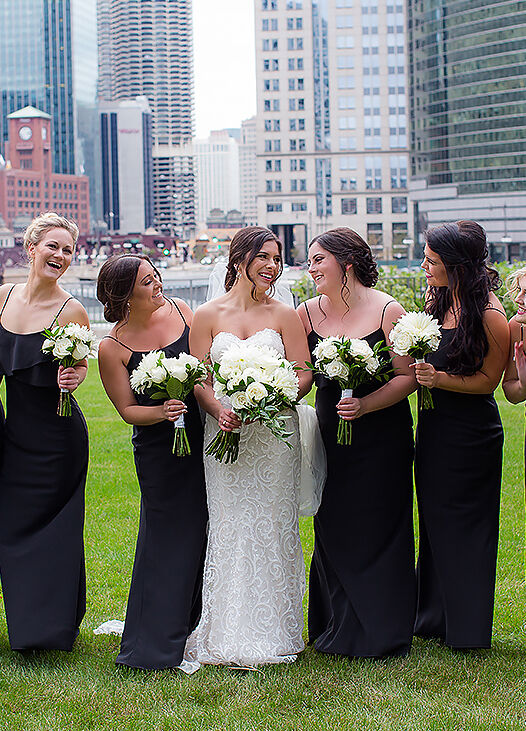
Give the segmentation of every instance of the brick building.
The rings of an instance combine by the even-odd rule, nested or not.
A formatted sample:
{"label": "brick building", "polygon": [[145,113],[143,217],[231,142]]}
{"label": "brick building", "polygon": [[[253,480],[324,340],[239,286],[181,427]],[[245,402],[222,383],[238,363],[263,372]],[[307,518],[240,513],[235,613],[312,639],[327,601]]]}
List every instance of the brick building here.
{"label": "brick building", "polygon": [[81,233],[88,234],[90,225],[89,214],[89,179],[85,176],[53,173],[53,166],[51,140],[51,116],[31,106],[27,106],[7,116],[9,136],[6,151],[6,164],[0,171],[0,214],[10,229],[21,230],[37,215],[47,210],[53,210],[60,214],[77,222]]}

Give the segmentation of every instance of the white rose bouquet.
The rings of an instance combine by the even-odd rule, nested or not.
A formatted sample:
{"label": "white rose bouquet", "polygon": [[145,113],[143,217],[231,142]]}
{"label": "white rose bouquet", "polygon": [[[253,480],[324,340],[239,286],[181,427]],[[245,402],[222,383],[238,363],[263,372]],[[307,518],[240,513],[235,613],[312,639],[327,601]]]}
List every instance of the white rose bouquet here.
{"label": "white rose bouquet", "polygon": [[[299,384],[294,365],[285,359],[276,351],[269,347],[240,342],[233,345],[224,352],[220,362],[213,365],[215,397],[219,400],[228,396],[232,409],[242,421],[258,421],[268,427],[272,434],[291,447],[287,440],[292,434],[285,429],[285,417],[279,413],[297,403]],[[239,430],[228,432],[220,430],[206,448],[206,454],[215,456],[216,460],[228,463],[234,463],[238,457],[240,435]]]}
{"label": "white rose bouquet", "polygon": [[[442,335],[438,321],[426,312],[408,312],[399,318],[389,336],[392,343],[392,351],[401,356],[412,356],[418,364],[425,362],[425,355],[438,349]],[[433,409],[433,401],[431,392],[428,387],[424,386],[419,389],[419,409]]]}
{"label": "white rose bouquet", "polygon": [[[42,352],[51,354],[64,368],[72,367],[88,357],[96,355],[96,336],[88,327],[75,323],[71,323],[42,331],[46,338],[42,345]],[[57,414],[61,416],[70,416],[72,412],[71,407],[71,396],[69,390],[61,388]]]}
{"label": "white rose bouquet", "polygon": [[[306,363],[307,367],[315,372],[338,382],[342,390],[341,398],[352,397],[355,388],[372,380],[386,381],[388,377],[385,360],[380,360],[380,354],[389,350],[387,346],[377,343],[372,349],[364,339],[329,336],[318,343],[313,352],[315,363]],[[337,443],[341,445],[350,445],[352,438],[352,422],[340,418],[337,433]]]}
{"label": "white rose bouquet", "polygon": [[[163,351],[151,351],[143,356],[139,364],[130,375],[130,385],[133,391],[140,393],[148,392],[149,397],[154,400],[160,400],[177,399],[183,402],[196,385],[202,384],[208,375],[208,371],[205,364],[193,356],[183,352],[177,357],[167,358]],[[185,427],[184,414],[181,414],[174,423],[175,433],[174,437],[173,452],[177,456],[185,456],[191,453]]]}

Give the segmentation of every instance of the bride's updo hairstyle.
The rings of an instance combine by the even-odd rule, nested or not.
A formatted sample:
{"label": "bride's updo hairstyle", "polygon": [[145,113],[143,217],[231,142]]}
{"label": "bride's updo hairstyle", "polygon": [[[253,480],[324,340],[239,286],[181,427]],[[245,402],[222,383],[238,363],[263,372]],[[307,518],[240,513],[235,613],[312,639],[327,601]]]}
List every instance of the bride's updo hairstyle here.
{"label": "bride's updo hairstyle", "polygon": [[240,266],[243,265],[248,279],[252,282],[252,287],[251,296],[256,301],[256,285],[248,274],[248,270],[251,264],[259,253],[262,247],[266,242],[271,241],[276,243],[278,247],[280,258],[280,267],[277,275],[273,282],[270,290],[272,295],[274,291],[273,283],[280,277],[283,269],[283,263],[282,246],[281,242],[271,230],[264,227],[254,226],[250,226],[241,229],[234,234],[230,246],[229,258],[225,280],[225,290],[228,292],[233,286],[238,276]]}
{"label": "bride's updo hairstyle", "polygon": [[378,280],[378,270],[370,247],[358,233],[347,227],[339,227],[328,231],[314,238],[309,244],[309,248],[315,243],[334,256],[341,268],[342,274],[342,287],[340,293],[343,301],[345,292],[349,292],[347,285],[348,280],[347,271],[347,265],[352,264],[354,276],[364,287],[374,287]]}
{"label": "bride's updo hairstyle", "polygon": [[163,281],[161,275],[148,256],[140,254],[125,254],[112,257],[105,262],[100,269],[97,281],[97,298],[104,307],[104,318],[109,322],[127,322],[129,315],[128,303],[135,285],[138,271],[142,261],[147,261],[153,268],[159,280]]}
{"label": "bride's updo hairstyle", "polygon": [[489,303],[489,292],[500,287],[501,283],[498,272],[487,264],[488,250],[485,230],[477,223],[469,220],[462,220],[455,223],[444,224],[427,230],[424,235],[428,247],[443,260],[448,279],[448,287],[429,287],[426,302],[426,311],[435,317],[442,323],[448,310],[459,307],[457,323],[448,353],[447,372],[456,375],[472,375],[481,368],[489,347],[483,321],[484,311]]}

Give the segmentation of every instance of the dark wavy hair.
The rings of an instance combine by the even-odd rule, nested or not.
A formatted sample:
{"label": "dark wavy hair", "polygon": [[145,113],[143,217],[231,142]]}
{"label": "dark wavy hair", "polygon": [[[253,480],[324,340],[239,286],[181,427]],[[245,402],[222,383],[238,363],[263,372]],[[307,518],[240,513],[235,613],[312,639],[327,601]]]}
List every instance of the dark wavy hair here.
{"label": "dark wavy hair", "polygon": [[127,322],[129,317],[128,302],[132,294],[136,281],[138,271],[142,261],[147,261],[153,268],[158,278],[163,281],[160,273],[148,256],[140,254],[122,254],[108,259],[102,266],[99,272],[97,282],[97,298],[104,307],[104,317],[109,322]]}
{"label": "dark wavy hair", "polygon": [[309,248],[315,243],[319,244],[322,248],[334,256],[342,270],[342,286],[340,292],[343,302],[345,292],[350,293],[347,284],[348,279],[346,266],[352,264],[354,275],[363,286],[374,287],[378,280],[378,270],[370,247],[358,233],[348,227],[340,227],[328,231],[314,238],[309,244]]}
{"label": "dark wavy hair", "polygon": [[237,278],[239,265],[243,264],[248,278],[252,283],[251,297],[256,301],[256,286],[248,273],[248,269],[261,250],[262,246],[268,241],[272,241],[276,243],[278,247],[280,258],[280,266],[279,271],[272,283],[271,290],[271,295],[275,291],[273,286],[283,271],[283,263],[282,246],[281,242],[275,234],[268,228],[256,226],[248,226],[237,231],[233,237],[230,246],[229,258],[225,280],[225,290],[228,292],[233,286]]}
{"label": "dark wavy hair", "polygon": [[469,220],[462,220],[455,223],[444,224],[427,230],[424,235],[428,247],[439,256],[445,267],[448,279],[448,287],[429,287],[426,304],[426,311],[442,323],[448,311],[458,303],[459,309],[456,329],[451,342],[446,361],[446,371],[454,375],[472,375],[481,368],[489,348],[488,339],[483,325],[484,312],[488,305],[490,292],[499,288],[501,284],[498,272],[487,265],[488,250],[485,230],[477,223]]}

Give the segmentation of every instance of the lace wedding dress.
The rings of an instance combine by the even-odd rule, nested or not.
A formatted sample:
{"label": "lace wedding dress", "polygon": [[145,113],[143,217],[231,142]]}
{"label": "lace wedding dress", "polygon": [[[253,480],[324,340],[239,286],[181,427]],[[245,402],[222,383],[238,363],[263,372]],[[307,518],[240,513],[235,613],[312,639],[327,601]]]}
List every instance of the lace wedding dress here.
{"label": "lace wedding dress", "polygon": [[[303,648],[302,633],[303,622],[302,599],[305,587],[304,567],[298,527],[298,495],[301,461],[296,413],[290,412],[291,449],[274,437],[264,425],[256,423],[242,425],[238,460],[233,464],[225,465],[205,455],[205,471],[210,524],[203,584],[203,608],[200,623],[187,642],[186,658],[209,664],[253,665],[271,663],[292,662]],[[280,334],[267,328],[246,339],[256,344],[270,346],[284,356],[284,347]],[[211,349],[211,361],[219,362],[225,350],[240,339],[232,333],[220,332],[214,338]],[[214,418],[207,414],[205,430],[205,446],[215,435],[219,426]]]}

